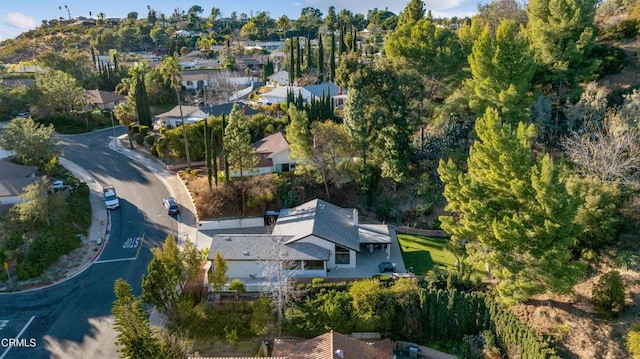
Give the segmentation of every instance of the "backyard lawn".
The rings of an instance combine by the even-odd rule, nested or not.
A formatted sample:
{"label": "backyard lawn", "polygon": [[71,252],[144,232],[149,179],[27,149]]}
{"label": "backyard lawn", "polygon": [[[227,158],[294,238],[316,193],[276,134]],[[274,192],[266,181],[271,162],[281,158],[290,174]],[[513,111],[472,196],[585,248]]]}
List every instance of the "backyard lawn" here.
{"label": "backyard lawn", "polygon": [[[416,235],[398,233],[397,236],[402,253],[404,263],[406,268],[412,267],[415,274],[420,275],[424,275],[435,267],[446,268],[453,268],[456,260],[453,254],[446,249],[449,238],[420,236]],[[479,265],[474,265],[475,273],[482,274],[483,268]]]}

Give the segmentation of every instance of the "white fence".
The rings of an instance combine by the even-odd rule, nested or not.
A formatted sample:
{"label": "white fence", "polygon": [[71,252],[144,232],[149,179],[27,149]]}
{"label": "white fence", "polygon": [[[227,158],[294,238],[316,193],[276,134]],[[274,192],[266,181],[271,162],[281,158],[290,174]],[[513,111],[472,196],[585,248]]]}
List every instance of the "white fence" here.
{"label": "white fence", "polygon": [[198,224],[198,230],[211,230],[234,229],[245,228],[264,227],[264,217],[243,217],[241,218],[233,218],[216,220],[204,221],[200,221]]}

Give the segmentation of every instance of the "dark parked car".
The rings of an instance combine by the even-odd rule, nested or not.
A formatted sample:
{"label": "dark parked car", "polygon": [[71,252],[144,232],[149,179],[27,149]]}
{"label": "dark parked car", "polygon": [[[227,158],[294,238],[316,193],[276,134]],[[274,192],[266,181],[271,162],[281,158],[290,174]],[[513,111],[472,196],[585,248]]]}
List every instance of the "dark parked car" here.
{"label": "dark parked car", "polygon": [[180,209],[178,204],[174,197],[166,197],[164,198],[163,199],[163,204],[169,215],[179,214],[180,213]]}
{"label": "dark parked car", "polygon": [[381,262],[378,267],[379,267],[379,271],[380,273],[389,272],[395,272],[396,266],[396,264],[391,262]]}

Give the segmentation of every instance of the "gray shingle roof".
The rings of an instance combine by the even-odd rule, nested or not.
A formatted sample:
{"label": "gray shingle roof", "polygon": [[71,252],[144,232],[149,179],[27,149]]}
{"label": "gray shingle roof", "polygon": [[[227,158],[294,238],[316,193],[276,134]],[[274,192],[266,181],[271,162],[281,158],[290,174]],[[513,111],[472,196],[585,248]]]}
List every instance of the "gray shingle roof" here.
{"label": "gray shingle roof", "polygon": [[[286,243],[292,236],[282,236],[267,234],[220,234],[213,237],[208,259],[213,260],[216,252],[220,252],[225,259],[229,261],[248,260],[271,260],[276,253],[275,247],[277,242]],[[291,260],[328,260],[330,254],[329,250],[310,243],[292,243],[282,246],[282,256]]]}
{"label": "gray shingle roof", "polygon": [[38,166],[19,165],[9,161],[8,159],[0,159],[0,179],[15,178],[21,178],[28,177],[34,174],[38,170]]}
{"label": "gray shingle roof", "polygon": [[313,235],[355,251],[360,251],[359,242],[358,226],[354,224],[353,218],[355,211],[354,209],[347,209],[336,206],[320,199],[316,199],[293,208],[281,210],[273,230],[273,235],[291,236],[287,243],[292,243],[306,237]]}

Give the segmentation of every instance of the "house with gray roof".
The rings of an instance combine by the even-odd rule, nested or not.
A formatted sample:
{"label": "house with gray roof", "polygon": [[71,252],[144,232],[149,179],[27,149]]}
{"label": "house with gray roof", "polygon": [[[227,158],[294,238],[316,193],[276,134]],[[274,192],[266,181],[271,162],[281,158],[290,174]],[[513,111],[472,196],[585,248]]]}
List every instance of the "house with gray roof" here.
{"label": "house with gray roof", "polygon": [[357,268],[357,254],[372,249],[374,245],[389,251],[391,239],[387,225],[359,225],[357,209],[340,207],[320,199],[315,199],[292,208],[282,209],[279,213],[271,234],[217,234],[213,236],[208,259],[212,262],[217,251],[227,260],[228,266],[227,276],[231,278],[250,279],[267,278],[270,264],[276,261],[285,262],[288,270],[293,271],[295,276],[308,278],[317,277],[325,277],[330,270]]}
{"label": "house with gray roof", "polygon": [[0,161],[0,213],[4,213],[9,208],[13,205],[22,201],[20,197],[25,187],[35,182],[41,177],[37,175],[38,166],[28,166],[16,164],[3,157]]}

